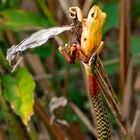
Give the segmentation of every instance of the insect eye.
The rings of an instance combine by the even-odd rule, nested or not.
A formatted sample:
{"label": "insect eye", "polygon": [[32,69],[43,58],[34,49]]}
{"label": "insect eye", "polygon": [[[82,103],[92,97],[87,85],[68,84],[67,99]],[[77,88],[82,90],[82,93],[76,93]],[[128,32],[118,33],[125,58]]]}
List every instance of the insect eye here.
{"label": "insect eye", "polygon": [[93,13],[92,12],[91,17],[94,17],[95,13]]}

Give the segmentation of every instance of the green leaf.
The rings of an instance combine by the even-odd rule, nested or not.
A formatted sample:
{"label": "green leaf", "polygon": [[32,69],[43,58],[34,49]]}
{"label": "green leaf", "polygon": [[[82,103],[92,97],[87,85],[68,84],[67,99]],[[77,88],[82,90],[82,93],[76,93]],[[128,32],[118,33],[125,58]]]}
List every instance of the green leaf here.
{"label": "green leaf", "polygon": [[117,73],[119,69],[119,64],[117,63],[109,65],[107,65],[105,66],[105,70],[107,74],[111,76],[112,75],[115,73]]}
{"label": "green leaf", "polygon": [[8,6],[8,8],[13,8],[18,6],[19,4],[20,6],[21,0],[8,0],[10,1],[6,1],[6,3]]}
{"label": "green leaf", "polygon": [[131,52],[133,55],[139,52],[140,52],[140,36],[137,36],[131,35]]}
{"label": "green leaf", "polygon": [[85,131],[87,131],[88,130],[86,126],[79,116],[76,115],[71,109],[72,108],[66,107],[65,112],[65,117],[66,121],[68,121],[71,125],[76,122],[76,123],[80,124],[80,127]]}
{"label": "green leaf", "polygon": [[[136,18],[138,18],[140,14],[140,7],[139,9],[140,5],[140,1],[138,0],[133,0],[131,6],[132,4],[131,14],[133,15],[132,18],[132,19]],[[133,21],[134,20],[132,20],[132,21]]]}
{"label": "green leaf", "polygon": [[2,48],[0,48],[0,63],[4,68],[8,70],[9,68],[8,62],[7,62],[3,52]]}
{"label": "green leaf", "polygon": [[52,51],[52,47],[50,43],[48,41],[47,47],[46,45],[42,45],[42,46],[34,49],[33,52],[37,54],[40,58],[45,59],[45,58],[50,56]]}
{"label": "green leaf", "polygon": [[9,29],[17,31],[17,30],[34,29],[39,29],[43,27],[47,27],[48,23],[48,20],[47,20],[39,15],[36,14],[28,11],[29,12],[19,9],[10,9],[8,10],[0,11],[1,22],[0,25],[0,29]]}
{"label": "green leaf", "polygon": [[24,124],[27,125],[28,121],[29,121],[32,114],[33,114],[33,110],[34,98],[33,92],[35,88],[35,84],[32,77],[28,71],[24,68],[20,68],[15,74],[14,76],[8,75],[4,75],[3,79],[4,91],[4,95],[7,100],[10,104],[13,110],[16,114],[20,116]]}
{"label": "green leaf", "polygon": [[113,2],[115,3],[108,3],[104,5],[103,10],[107,15],[107,16],[104,27],[103,28],[103,34],[104,34],[110,30],[112,28],[118,28],[119,26],[119,3]]}
{"label": "green leaf", "polygon": [[[140,46],[140,39],[139,41],[140,36],[138,35],[131,35],[130,42],[131,40],[131,53],[133,56],[137,56],[135,55],[140,52],[140,48],[139,50]],[[139,57],[133,57],[135,58],[134,61],[134,62],[139,64],[140,62],[140,61]]]}

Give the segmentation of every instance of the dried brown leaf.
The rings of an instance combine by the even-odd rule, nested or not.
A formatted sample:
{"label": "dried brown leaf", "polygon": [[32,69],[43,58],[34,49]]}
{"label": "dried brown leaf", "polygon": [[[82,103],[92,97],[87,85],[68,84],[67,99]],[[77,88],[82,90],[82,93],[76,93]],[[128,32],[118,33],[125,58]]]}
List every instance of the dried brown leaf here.
{"label": "dried brown leaf", "polygon": [[22,52],[30,48],[35,48],[40,46],[45,43],[51,38],[65,31],[68,31],[72,29],[72,26],[65,26],[61,27],[54,27],[47,29],[43,29],[34,33],[30,36],[26,38],[17,45],[13,45],[12,47],[7,50],[7,56],[6,58],[8,61],[10,65],[11,63],[14,59],[16,55],[18,52]]}

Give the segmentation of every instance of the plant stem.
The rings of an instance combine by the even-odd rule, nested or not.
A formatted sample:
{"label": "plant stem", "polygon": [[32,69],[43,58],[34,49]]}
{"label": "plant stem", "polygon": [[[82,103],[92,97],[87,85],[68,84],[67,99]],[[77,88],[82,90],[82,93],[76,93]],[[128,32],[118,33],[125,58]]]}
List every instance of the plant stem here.
{"label": "plant stem", "polygon": [[62,132],[61,131],[56,124],[51,125],[50,123],[50,119],[47,113],[44,109],[38,102],[39,101],[35,100],[34,109],[35,112],[38,116],[51,131],[55,136],[57,139],[58,140],[64,140],[65,139]]}

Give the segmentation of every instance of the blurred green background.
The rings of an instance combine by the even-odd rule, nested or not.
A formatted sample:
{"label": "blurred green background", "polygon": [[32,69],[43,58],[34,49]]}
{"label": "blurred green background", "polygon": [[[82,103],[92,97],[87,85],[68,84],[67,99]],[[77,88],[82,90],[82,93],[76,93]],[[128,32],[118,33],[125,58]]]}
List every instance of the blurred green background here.
{"label": "blurred green background", "polygon": [[[120,87],[120,77],[121,73],[120,66],[120,30],[121,26],[120,21],[121,11],[120,9],[121,1],[115,0],[94,1],[92,0],[68,0],[70,1],[62,0],[0,0],[0,139],[5,140],[62,140],[66,138],[70,140],[92,140],[96,139],[96,135],[95,114],[91,107],[91,103],[88,94],[85,77],[85,74],[80,62],[78,61],[73,65],[68,64],[62,55],[58,51],[59,40],[55,39],[50,39],[48,43],[38,48],[28,50],[23,53],[24,60],[21,63],[19,68],[13,73],[10,72],[11,68],[6,60],[6,50],[13,45],[17,44],[32,33],[41,29],[57,26],[70,25],[72,22],[68,15],[68,8],[71,6],[79,6],[83,11],[85,18],[92,5],[97,4],[103,11],[107,13],[107,18],[103,30],[103,38],[105,45],[101,55],[102,60],[113,87],[123,107],[126,101],[128,110],[124,111],[131,124],[134,122],[139,105],[140,79],[140,28],[140,0],[129,0],[130,4],[125,6],[130,6],[129,20],[130,30],[128,43],[131,47],[125,53],[130,54],[132,63],[127,69],[133,69],[132,73],[127,75],[125,85],[126,83],[125,89],[130,92],[125,95]],[[60,97],[63,96],[68,100],[68,104],[64,107],[59,107],[53,112],[56,117],[52,125],[50,124],[53,113],[52,113],[49,104],[54,97]],[[105,101],[106,106],[111,126],[113,140],[120,140],[121,131]],[[75,37],[71,32],[67,32],[59,36],[59,39],[62,44],[68,43]],[[132,127],[134,131],[137,140],[140,139],[139,128],[139,121],[137,125]],[[34,113],[29,122],[27,128],[25,125],[33,111]],[[59,119],[67,121],[64,123],[57,123]],[[123,100],[127,95],[130,98],[127,100]],[[128,23],[126,22],[125,28]]]}

